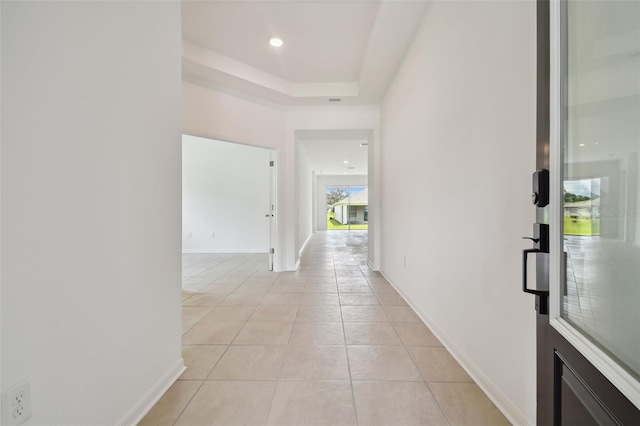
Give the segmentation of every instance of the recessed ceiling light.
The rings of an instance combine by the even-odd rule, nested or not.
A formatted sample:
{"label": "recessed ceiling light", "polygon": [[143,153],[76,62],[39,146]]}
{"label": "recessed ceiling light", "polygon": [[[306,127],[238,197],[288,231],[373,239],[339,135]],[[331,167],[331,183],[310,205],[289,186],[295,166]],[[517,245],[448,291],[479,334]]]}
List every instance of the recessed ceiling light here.
{"label": "recessed ceiling light", "polygon": [[585,146],[585,144],[579,144],[580,148],[581,147]]}
{"label": "recessed ceiling light", "polygon": [[269,42],[271,46],[277,47],[281,47],[283,45],[283,41],[281,39],[277,38],[271,38]]}
{"label": "recessed ceiling light", "polygon": [[344,164],[348,164],[348,161],[346,160],[345,159]]}

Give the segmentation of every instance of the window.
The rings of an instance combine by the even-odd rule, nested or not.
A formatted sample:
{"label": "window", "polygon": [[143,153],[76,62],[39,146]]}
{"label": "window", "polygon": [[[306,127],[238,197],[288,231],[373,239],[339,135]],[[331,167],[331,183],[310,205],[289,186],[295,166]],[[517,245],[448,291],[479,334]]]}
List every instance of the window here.
{"label": "window", "polygon": [[357,216],[357,207],[355,206],[349,206],[349,220],[352,221],[356,220]]}

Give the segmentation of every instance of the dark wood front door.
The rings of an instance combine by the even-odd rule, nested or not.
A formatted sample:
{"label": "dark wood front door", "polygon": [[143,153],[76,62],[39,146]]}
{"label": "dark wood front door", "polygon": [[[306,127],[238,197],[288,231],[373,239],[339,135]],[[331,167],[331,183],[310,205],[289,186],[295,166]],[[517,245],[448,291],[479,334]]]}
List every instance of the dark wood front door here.
{"label": "dark wood front door", "polygon": [[[532,236],[534,247],[523,256],[524,290],[535,294],[537,315],[537,424],[545,425],[640,425],[640,243],[640,180],[638,153],[640,149],[640,1],[557,1],[539,0],[537,12],[538,49],[537,114],[537,172],[534,177],[534,200],[537,221]],[[536,276],[527,282],[527,260],[534,257]]]}

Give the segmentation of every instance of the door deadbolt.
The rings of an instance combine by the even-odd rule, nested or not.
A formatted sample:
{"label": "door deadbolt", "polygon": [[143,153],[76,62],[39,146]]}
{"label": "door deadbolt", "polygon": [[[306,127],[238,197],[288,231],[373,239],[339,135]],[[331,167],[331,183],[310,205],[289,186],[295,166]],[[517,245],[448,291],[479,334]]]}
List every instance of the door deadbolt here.
{"label": "door deadbolt", "polygon": [[532,203],[538,207],[544,207],[548,205],[549,201],[549,171],[546,169],[538,169],[533,173],[532,178]]}

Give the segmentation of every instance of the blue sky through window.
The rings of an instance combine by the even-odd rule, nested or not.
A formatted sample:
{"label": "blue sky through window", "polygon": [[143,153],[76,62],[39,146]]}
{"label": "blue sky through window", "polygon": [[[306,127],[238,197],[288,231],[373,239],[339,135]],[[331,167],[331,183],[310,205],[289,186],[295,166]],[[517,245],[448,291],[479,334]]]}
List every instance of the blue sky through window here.
{"label": "blue sky through window", "polygon": [[344,192],[352,195],[366,189],[366,186],[348,186],[350,187],[344,186],[327,186],[327,191],[326,189],[327,194],[331,192],[336,189],[340,189]]}

